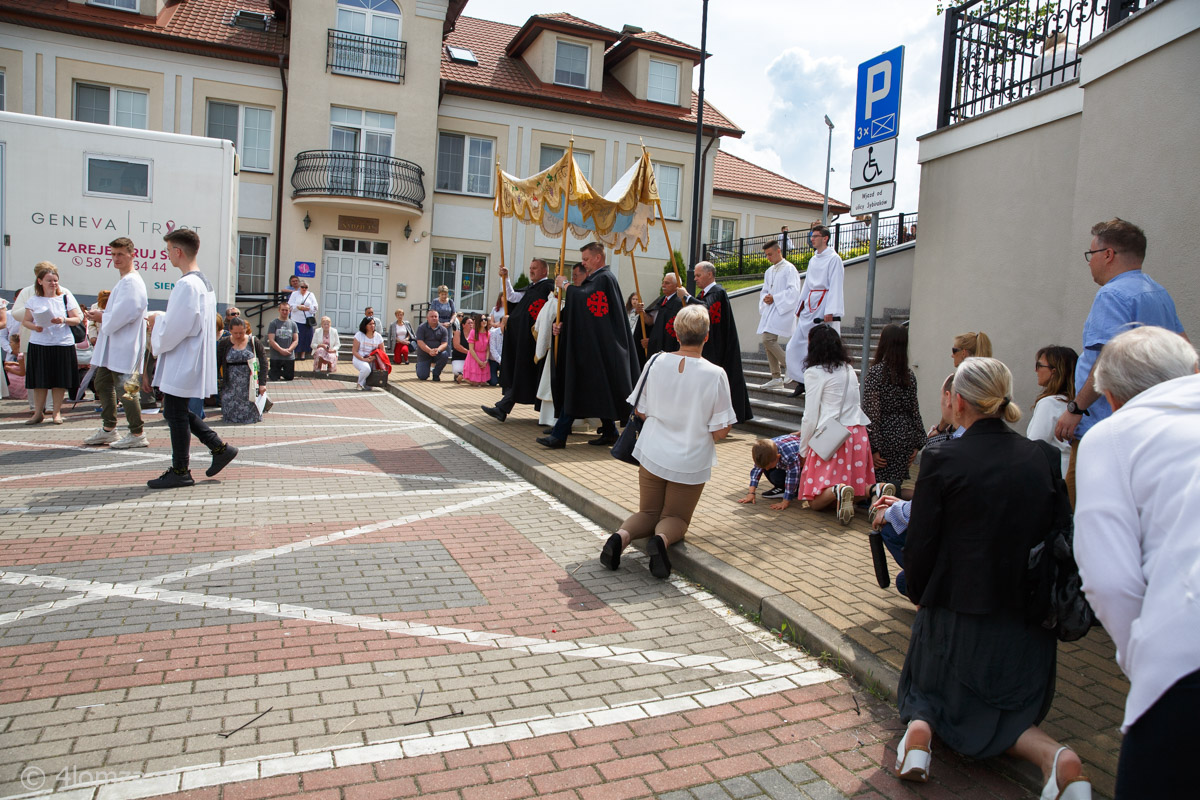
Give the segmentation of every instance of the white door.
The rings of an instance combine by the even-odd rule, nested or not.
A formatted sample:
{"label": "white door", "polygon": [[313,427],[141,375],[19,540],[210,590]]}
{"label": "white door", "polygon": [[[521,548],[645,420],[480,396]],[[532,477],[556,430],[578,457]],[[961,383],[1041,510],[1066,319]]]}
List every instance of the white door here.
{"label": "white door", "polygon": [[384,294],[389,262],[388,243],[326,237],[323,264],[322,296],[320,300],[324,314],[330,317],[333,326],[344,336],[352,336],[356,333],[366,307],[371,306],[377,317],[383,320],[387,311]]}

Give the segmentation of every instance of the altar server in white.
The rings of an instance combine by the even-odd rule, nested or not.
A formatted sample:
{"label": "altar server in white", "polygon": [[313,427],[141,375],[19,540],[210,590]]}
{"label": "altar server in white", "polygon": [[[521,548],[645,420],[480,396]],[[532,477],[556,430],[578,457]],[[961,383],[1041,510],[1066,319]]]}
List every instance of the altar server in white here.
{"label": "altar server in white", "polygon": [[237,448],[224,442],[197,416],[188,410],[188,398],[204,398],[216,393],[216,297],[211,283],[199,269],[196,260],[200,242],[197,233],[187,229],[176,229],[165,236],[170,262],[182,272],[169,297],[166,312],[156,323],[151,334],[151,346],[158,359],[153,384],[164,393],[163,416],[169,426],[172,449],[172,466],[159,478],[148,481],[149,488],[176,488],[195,484],[189,469],[190,438],[193,433],[212,454],[212,462],[205,475],[213,477],[237,455]]}
{"label": "altar server in white", "polygon": [[[760,321],[756,332],[762,336],[762,342],[772,378],[760,388],[780,388],[784,386],[788,357],[778,342],[779,337],[791,337],[795,326],[795,313],[799,302],[801,287],[800,276],[794,265],[782,257],[779,241],[770,241],[762,248],[772,265],[765,272],[759,300]],[[799,369],[802,382],[803,365]]]}
{"label": "altar server in white", "polygon": [[809,334],[815,325],[825,321],[840,333],[840,324],[844,311],[844,265],[837,252],[828,246],[830,237],[829,229],[818,224],[811,231],[811,241],[815,252],[809,262],[798,305],[796,327],[786,349],[787,379],[799,382],[796,394],[802,393]]}

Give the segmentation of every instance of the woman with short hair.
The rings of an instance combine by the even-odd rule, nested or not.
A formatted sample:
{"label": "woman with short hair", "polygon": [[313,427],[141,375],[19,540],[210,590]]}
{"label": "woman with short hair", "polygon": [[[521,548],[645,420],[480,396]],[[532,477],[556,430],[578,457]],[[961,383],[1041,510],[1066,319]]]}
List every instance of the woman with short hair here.
{"label": "woman with short hair", "polygon": [[1078,756],[1038,728],[1054,697],[1057,644],[1055,632],[1028,618],[1024,593],[1029,550],[1046,539],[1062,502],[1057,465],[1041,447],[1008,427],[1022,416],[1012,397],[1012,377],[1006,365],[992,358],[966,358],[955,372],[951,405],[955,423],[965,431],[960,438],[925,452],[917,482],[903,553],[908,596],[918,607],[899,684],[899,712],[908,729],[897,748],[896,771],[902,780],[927,781],[930,771],[930,743],[934,733],[951,749],[970,758],[988,758],[1005,753],[1032,762],[1043,770],[1043,798],[1088,800],[1092,796]]}
{"label": "woman with short hair", "polygon": [[984,332],[967,332],[956,336],[953,341],[951,352],[954,366],[958,366],[967,358],[976,356],[981,357],[992,357],[992,348],[990,339]]}
{"label": "woman with short hair", "polygon": [[81,324],[83,317],[82,310],[71,293],[60,286],[58,268],[44,261],[35,274],[34,293],[26,299],[23,326],[31,331],[26,359],[25,374],[26,387],[33,395],[33,413],[26,424],[37,424],[43,421],[47,389],[52,397],[52,419],[55,424],[63,424],[62,405],[66,391],[78,385],[78,368],[75,341],[70,327]]}
{"label": "woman with short hair", "polygon": [[360,322],[358,330],[354,337],[354,343],[352,355],[352,364],[358,372],[357,384],[360,390],[369,391],[371,387],[366,386],[366,382],[374,367],[374,351],[383,345],[383,337],[375,331],[375,320],[370,317],[364,317]]}
{"label": "woman with short hair", "polygon": [[430,302],[430,309],[438,313],[439,323],[444,326],[449,325],[456,312],[454,302],[449,296],[449,288],[445,285],[441,285],[437,287],[437,300]]}
{"label": "woman with short hair", "polygon": [[1078,355],[1071,347],[1052,345],[1040,349],[1036,354],[1035,371],[1038,385],[1042,390],[1035,401],[1026,432],[1028,439],[1044,441],[1060,451],[1063,475],[1067,472],[1070,459],[1070,441],[1059,441],[1054,434],[1056,422],[1075,396],[1074,375]]}
{"label": "woman with short hair", "polygon": [[649,538],[650,573],[663,580],[672,573],[668,549],[684,537],[712,468],[717,462],[714,443],[724,438],[736,421],[725,371],[702,357],[703,346],[708,337],[709,317],[705,306],[689,304],[676,315],[673,325],[680,344],[679,351],[658,355],[644,370],[628,401],[645,423],[633,451],[639,462],[639,511],[624,521],[620,530],[609,537],[600,555],[600,562],[611,571],[619,568],[621,552],[635,539]]}
{"label": "woman with short hair", "polygon": [[321,367],[325,366],[325,371],[332,373],[337,371],[340,342],[338,331],[332,327],[330,317],[324,315],[320,321],[320,326],[315,329],[312,343],[314,356],[313,373],[321,372]]}

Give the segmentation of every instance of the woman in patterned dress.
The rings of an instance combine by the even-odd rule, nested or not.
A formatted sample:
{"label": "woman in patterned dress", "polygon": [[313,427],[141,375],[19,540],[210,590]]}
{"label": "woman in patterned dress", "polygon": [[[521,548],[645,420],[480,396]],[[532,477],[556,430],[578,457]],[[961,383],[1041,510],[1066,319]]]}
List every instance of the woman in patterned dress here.
{"label": "woman in patterned dress", "polygon": [[877,481],[893,485],[893,491],[908,478],[910,465],[926,439],[918,404],[916,379],[908,364],[908,330],[903,326],[892,324],[883,328],[873,361],[866,376],[863,398],[863,409],[871,421],[868,430]]}
{"label": "woman in patterned dress", "polygon": [[[265,392],[268,368],[264,348],[261,341],[247,335],[246,322],[240,317],[233,317],[229,319],[228,335],[217,342],[217,358],[218,368],[224,376],[220,395],[223,420],[233,424],[252,424],[261,421],[261,415],[253,398]],[[258,364],[258,383],[253,395],[250,384],[252,371],[250,364],[257,359]]]}

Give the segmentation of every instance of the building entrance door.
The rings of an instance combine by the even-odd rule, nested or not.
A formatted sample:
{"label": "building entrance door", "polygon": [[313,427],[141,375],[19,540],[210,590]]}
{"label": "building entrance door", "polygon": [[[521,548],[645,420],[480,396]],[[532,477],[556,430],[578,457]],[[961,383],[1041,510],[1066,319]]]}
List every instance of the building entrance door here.
{"label": "building entrance door", "polygon": [[[376,316],[386,324],[387,311],[384,294],[389,264],[389,246],[387,242],[329,237],[324,238],[322,293],[319,299],[322,315],[329,316],[333,325],[343,337],[351,337],[356,333],[366,307],[372,306]],[[386,331],[381,330],[376,332],[386,337]]]}

